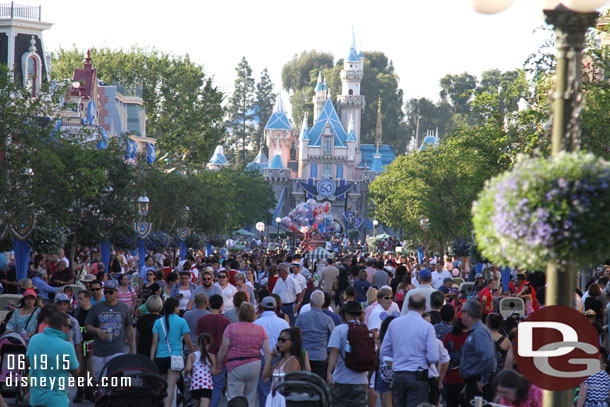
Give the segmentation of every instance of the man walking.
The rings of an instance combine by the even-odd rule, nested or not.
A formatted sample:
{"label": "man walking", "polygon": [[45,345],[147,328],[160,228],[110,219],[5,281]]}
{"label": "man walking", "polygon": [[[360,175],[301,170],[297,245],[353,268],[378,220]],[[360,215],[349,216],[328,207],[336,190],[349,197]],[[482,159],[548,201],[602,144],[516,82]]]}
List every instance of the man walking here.
{"label": "man walking", "polygon": [[419,276],[419,286],[416,288],[408,291],[407,293],[401,313],[401,315],[405,315],[409,312],[409,308],[407,305],[411,296],[415,294],[423,294],[426,300],[425,303],[426,307],[425,311],[430,313],[431,309],[430,297],[436,290],[431,286],[431,282],[432,276],[430,270],[427,268],[425,268],[420,271]]}
{"label": "man walking", "polygon": [[132,317],[129,307],[124,303],[117,301],[118,284],[115,280],[111,280],[106,282],[104,289],[104,301],[94,304],[89,311],[85,322],[86,330],[91,333],[95,334],[93,345],[93,367],[95,379],[99,381],[102,369],[109,360],[124,353],[124,345],[126,336],[129,345],[130,353],[134,355],[135,351],[134,331],[132,325]]}
{"label": "man walking", "polygon": [[301,314],[297,318],[295,326],[300,328],[302,333],[302,346],[308,353],[312,372],[318,374],[323,380],[326,379],[327,363],[327,347],[329,339],[335,326],[333,320],[322,312],[322,308],[325,298],[323,291],[317,290],[312,293],[310,299],[311,311]]}
{"label": "man walking", "polygon": [[426,307],[426,300],[424,295],[419,292],[409,297],[407,305],[409,311],[407,315],[397,318],[390,323],[382,344],[380,352],[380,358],[387,361],[391,366],[394,373],[392,386],[393,390],[394,403],[395,407],[416,407],[428,400],[428,365],[438,363],[440,357],[438,344],[433,326],[421,317]]}
{"label": "man walking", "polygon": [[490,332],[486,326],[481,322],[482,310],[481,304],[478,301],[470,300],[463,304],[461,311],[463,324],[468,328],[468,336],[462,348],[462,354],[460,364],[460,375],[464,380],[466,385],[465,390],[465,400],[468,404],[476,395],[481,395],[487,400],[491,400],[493,396],[493,377],[496,369],[495,344]]}
{"label": "man walking", "polygon": [[[258,319],[253,323],[262,327],[263,327],[268,336],[270,349],[272,349],[276,346],[278,337],[283,330],[290,328],[289,324],[283,319],[278,317],[275,312],[276,304],[275,298],[271,296],[268,296],[263,298],[261,305],[263,311]],[[261,379],[260,377],[257,391],[258,395],[258,402],[260,407],[264,407],[266,402],[267,397],[271,389],[271,380],[263,381],[262,376],[262,370],[265,366],[261,366]]]}
{"label": "man walking", "polygon": [[367,400],[368,372],[358,372],[348,368],[345,364],[345,353],[351,349],[348,340],[349,323],[361,324],[362,312],[362,307],[360,303],[356,301],[348,301],[342,311],[347,324],[342,324],[334,328],[329,341],[328,346],[330,353],[328,361],[327,374],[327,381],[332,387],[332,407],[367,407]]}
{"label": "man walking", "polygon": [[276,283],[272,292],[272,293],[280,296],[282,303],[282,312],[289,316],[291,326],[293,326],[295,321],[295,305],[297,310],[301,303],[304,293],[301,288],[292,275],[289,274],[289,267],[287,263],[283,263],[278,266],[279,278]]}

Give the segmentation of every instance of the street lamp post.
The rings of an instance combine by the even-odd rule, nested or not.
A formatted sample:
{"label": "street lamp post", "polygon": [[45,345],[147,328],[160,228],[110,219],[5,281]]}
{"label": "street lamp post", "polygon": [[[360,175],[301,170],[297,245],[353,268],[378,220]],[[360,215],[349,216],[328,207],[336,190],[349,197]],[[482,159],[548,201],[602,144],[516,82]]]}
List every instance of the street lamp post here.
{"label": "street lamp post", "polygon": [[276,217],[275,222],[276,220],[277,232],[277,238],[279,241],[279,233],[280,227],[280,223],[282,220],[282,218],[280,217]]}
{"label": "street lamp post", "polygon": [[379,222],[377,221],[379,220],[374,219],[376,220],[373,220],[374,231],[374,235],[375,237],[377,236],[376,229],[377,226]]}
{"label": "street lamp post", "polygon": [[178,236],[180,240],[179,246],[180,252],[180,256],[181,260],[184,260],[186,253],[188,249],[186,243],[186,241],[192,232],[191,228],[189,227],[190,213],[190,208],[186,205],[183,212],[182,220],[183,226],[177,228]]}
{"label": "street lamp post", "polygon": [[138,243],[139,269],[141,269],[144,265],[145,262],[146,250],[143,239],[144,239],[148,236],[152,229],[152,223],[145,221],[145,218],[148,214],[150,201],[144,192],[144,195],[139,197],[137,201],[137,206],[139,217],[139,221],[134,222],[134,228],[139,238]]}
{"label": "street lamp post", "polygon": [[259,222],[256,224],[256,228],[258,232],[259,231],[261,235],[261,241],[263,238],[263,233],[265,229],[265,224],[263,222]]}
{"label": "street lamp post", "polygon": [[[581,81],[581,67],[582,51],[587,30],[594,26],[599,14],[596,9],[604,5],[608,0],[544,0],[543,8],[547,23],[555,28],[555,43],[557,50],[556,81],[552,116],[552,155],[556,155],[563,151],[573,151],[579,149],[580,135],[580,113],[582,100]],[[546,305],[561,305],[573,307],[574,303],[576,268],[571,262],[565,266],[559,267],[553,264],[548,264],[546,272],[547,279],[546,298]],[[573,390],[557,391],[544,390],[543,407],[565,406],[572,405]],[[502,11],[510,5],[511,0],[472,0],[473,8],[478,11],[486,13],[494,13]]]}

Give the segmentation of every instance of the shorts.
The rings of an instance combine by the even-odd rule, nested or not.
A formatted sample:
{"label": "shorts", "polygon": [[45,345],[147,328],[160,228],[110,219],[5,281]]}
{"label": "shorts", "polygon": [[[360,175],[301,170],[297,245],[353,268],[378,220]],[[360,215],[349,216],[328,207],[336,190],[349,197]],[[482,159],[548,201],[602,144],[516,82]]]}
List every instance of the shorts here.
{"label": "shorts", "polygon": [[212,389],[197,389],[189,391],[191,392],[191,396],[193,400],[199,400],[203,398],[210,399],[211,399],[213,391]]}
{"label": "shorts", "polygon": [[170,370],[171,364],[171,358],[169,357],[163,357],[161,358],[155,358],[154,363],[155,361],[155,363],[159,369],[161,374],[167,374],[168,370]]}
{"label": "shorts", "polygon": [[374,374],[374,388],[376,392],[381,394],[392,391],[391,390],[391,384],[384,381],[378,373],[377,370]]}

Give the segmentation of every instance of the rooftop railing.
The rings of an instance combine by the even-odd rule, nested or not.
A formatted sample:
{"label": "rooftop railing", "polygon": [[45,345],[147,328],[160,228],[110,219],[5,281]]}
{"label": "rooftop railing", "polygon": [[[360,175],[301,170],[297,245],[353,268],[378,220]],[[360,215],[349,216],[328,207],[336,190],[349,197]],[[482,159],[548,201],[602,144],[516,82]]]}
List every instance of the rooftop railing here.
{"label": "rooftop railing", "polygon": [[0,4],[0,18],[16,18],[21,19],[41,21],[41,6],[31,6],[14,4],[14,1],[9,4]]}

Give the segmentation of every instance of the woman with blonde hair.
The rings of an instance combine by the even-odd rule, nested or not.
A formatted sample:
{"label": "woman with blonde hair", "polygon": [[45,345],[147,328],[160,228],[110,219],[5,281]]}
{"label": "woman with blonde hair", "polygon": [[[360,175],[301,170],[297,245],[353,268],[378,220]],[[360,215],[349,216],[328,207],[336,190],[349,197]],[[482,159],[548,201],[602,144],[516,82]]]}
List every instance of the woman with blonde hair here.
{"label": "woman with blonde hair", "polygon": [[371,287],[367,292],[366,296],[367,298],[367,303],[362,305],[365,307],[365,323],[368,324],[368,320],[370,316],[370,315],[375,308],[378,303],[377,300],[377,295],[378,291],[375,287]]}

